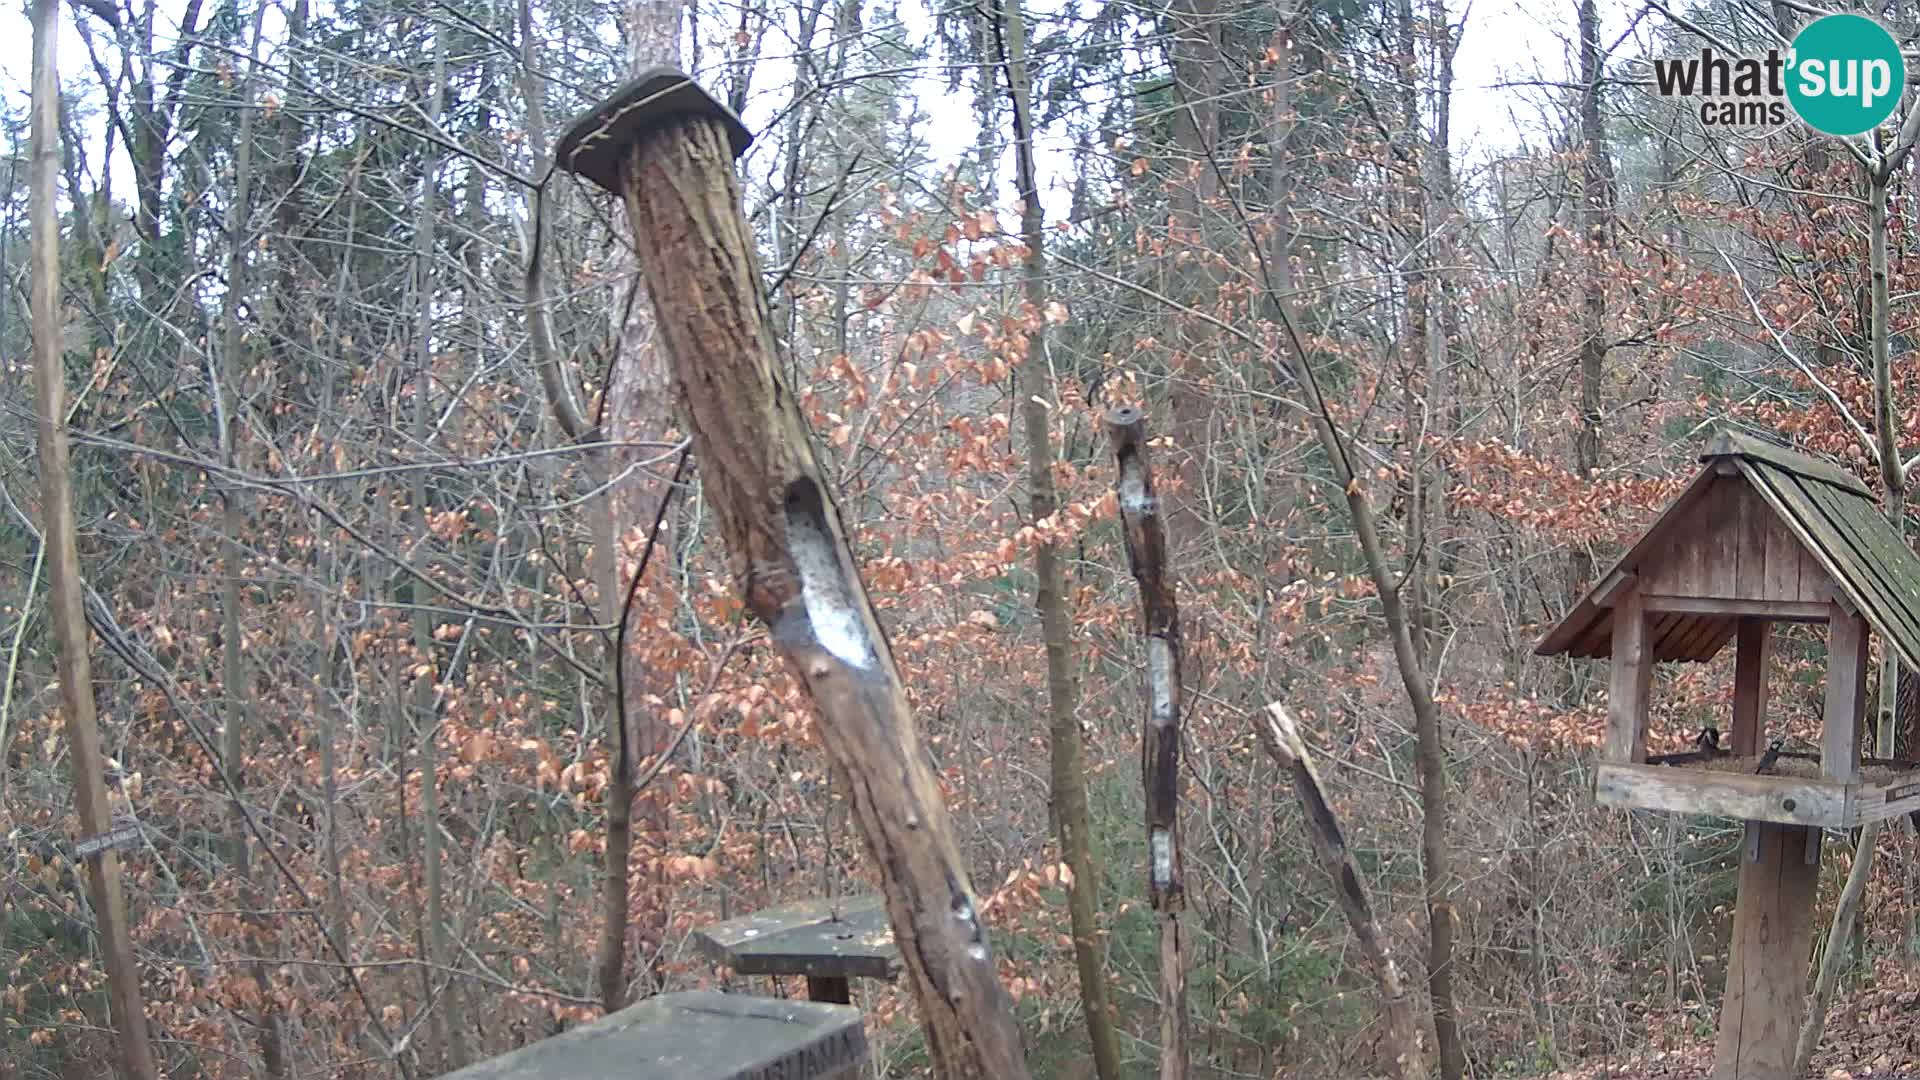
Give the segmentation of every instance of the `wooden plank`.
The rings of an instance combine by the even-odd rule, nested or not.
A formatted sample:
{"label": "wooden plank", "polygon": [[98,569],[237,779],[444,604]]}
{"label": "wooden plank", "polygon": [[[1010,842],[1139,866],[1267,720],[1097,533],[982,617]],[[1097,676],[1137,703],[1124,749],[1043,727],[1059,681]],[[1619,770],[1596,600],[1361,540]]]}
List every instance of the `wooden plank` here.
{"label": "wooden plank", "polygon": [[1646,756],[1645,737],[1653,653],[1648,640],[1648,626],[1637,592],[1630,592],[1615,608],[1608,707],[1609,713],[1607,760],[1618,762],[1643,762]]}
{"label": "wooden plank", "polygon": [[[1829,513],[1852,542],[1856,552],[1864,553],[1865,568],[1880,586],[1880,601],[1886,605],[1884,612],[1864,612],[1880,626],[1889,643],[1912,665],[1920,656],[1920,561],[1876,506],[1864,500],[1829,494],[1824,501]],[[1870,604],[1875,602],[1863,587],[1855,590]]]}
{"label": "wooden plank", "polygon": [[[1670,535],[1677,530],[1688,509],[1715,479],[1710,469],[1703,469],[1675,501],[1648,528],[1636,544],[1598,579],[1596,587],[1615,569],[1634,571],[1649,561],[1647,557],[1670,539]],[[1590,590],[1535,647],[1534,654],[1542,656],[1561,655],[1590,632],[1595,622],[1606,620],[1607,611],[1595,605]]]}
{"label": "wooden plank", "polygon": [[1736,432],[1722,430],[1710,443],[1700,460],[1705,463],[1724,456],[1739,456],[1762,462],[1788,472],[1816,479],[1863,496],[1871,497],[1871,491],[1864,482],[1834,463]]}
{"label": "wooden plank", "polygon": [[1868,617],[1891,639],[1920,642],[1920,616],[1911,607],[1893,568],[1909,563],[1912,556],[1870,502],[1847,497],[1821,485],[1796,482],[1809,501],[1821,511],[1827,531],[1822,539],[1841,566],[1849,594]]}
{"label": "wooden plank", "polygon": [[[1857,566],[1860,556],[1846,539],[1835,532],[1824,511],[1793,476],[1755,466],[1749,475],[1755,479],[1756,489],[1779,510],[1782,520],[1816,559],[1828,581],[1845,586],[1875,621],[1884,619],[1881,609],[1888,607],[1874,578]],[[1903,632],[1914,634],[1914,640],[1920,641],[1920,633],[1883,623],[1882,627],[1891,637]]]}
{"label": "wooden plank", "polygon": [[1731,634],[1734,623],[1732,619],[1700,615],[1687,616],[1684,626],[1676,635],[1673,644],[1667,649],[1661,651],[1660,656],[1670,652],[1675,660],[1701,660],[1710,659],[1718,644]]}
{"label": "wooden plank", "polygon": [[1742,597],[1739,552],[1741,534],[1739,522],[1739,497],[1747,486],[1739,477],[1718,479],[1703,503],[1701,527],[1690,540],[1699,551],[1701,590],[1692,595],[1729,599]]}
{"label": "wooden plank", "polygon": [[1746,617],[1739,620],[1736,636],[1735,680],[1729,750],[1735,756],[1751,756],[1758,753],[1765,727],[1767,707],[1767,669],[1771,661],[1771,624],[1762,618]]}
{"label": "wooden plank", "polygon": [[828,900],[813,900],[762,910],[695,931],[695,943],[712,959],[746,975],[803,975],[813,978],[893,978],[898,968],[898,955],[883,902],[879,896],[867,895]]}
{"label": "wooden plank", "polygon": [[1713,621],[1710,625],[1710,634],[1697,648],[1692,658],[1697,662],[1707,662],[1713,660],[1724,647],[1734,639],[1737,623],[1736,619],[1722,619]]}
{"label": "wooden plank", "polygon": [[[1805,546],[1780,519],[1780,511],[1767,501],[1751,480],[1748,491],[1766,508],[1770,521],[1762,539],[1765,546],[1762,595],[1772,598],[1805,600],[1806,589],[1819,583],[1802,583],[1803,566],[1809,561]],[[1823,583],[1828,578],[1822,570],[1818,576]]]}
{"label": "wooden plank", "polygon": [[1768,593],[1767,570],[1767,535],[1774,525],[1774,513],[1754,492],[1743,475],[1736,480],[1729,483],[1735,508],[1735,533],[1738,546],[1739,587],[1733,595],[1753,599],[1797,599],[1797,592],[1789,597]]}
{"label": "wooden plank", "polygon": [[1760,830],[1758,859],[1743,859],[1739,874],[1738,895],[1713,1080],[1795,1080],[1793,1060],[1804,1004],[1807,969],[1812,949],[1814,903],[1819,873],[1818,861],[1810,864],[1805,854],[1814,836],[1809,828],[1754,822],[1748,827]]}
{"label": "wooden plank", "polygon": [[1760,599],[1733,599],[1713,597],[1647,595],[1643,597],[1643,608],[1650,612],[1668,612],[1729,617],[1758,616],[1778,621],[1799,622],[1824,622],[1831,608],[1829,601],[1780,601]]}
{"label": "wooden plank", "polygon": [[446,1075],[442,1080],[574,1080],[578,1078],[645,1080],[848,1080],[863,1075],[869,1052],[861,1012],[849,1006],[699,991],[665,994],[509,1053]]}
{"label": "wooden plank", "polygon": [[1603,578],[1593,593],[1593,602],[1597,607],[1608,608],[1613,607],[1624,591],[1636,582],[1636,576],[1633,572],[1616,568]]}
{"label": "wooden plank", "polygon": [[1853,801],[1849,785],[1825,779],[1807,779],[1679,767],[1606,762],[1596,771],[1596,801],[1603,805],[1729,818],[1828,827],[1847,827]]}
{"label": "wooden plank", "polygon": [[1920,772],[1904,774],[1883,785],[1863,785],[1856,798],[1857,816],[1861,823],[1888,819],[1920,809]]}
{"label": "wooden plank", "polygon": [[1858,615],[1848,615],[1835,605],[1828,629],[1828,660],[1821,747],[1823,774],[1826,778],[1850,782],[1860,779],[1859,734],[1865,710],[1868,639],[1866,620]]}

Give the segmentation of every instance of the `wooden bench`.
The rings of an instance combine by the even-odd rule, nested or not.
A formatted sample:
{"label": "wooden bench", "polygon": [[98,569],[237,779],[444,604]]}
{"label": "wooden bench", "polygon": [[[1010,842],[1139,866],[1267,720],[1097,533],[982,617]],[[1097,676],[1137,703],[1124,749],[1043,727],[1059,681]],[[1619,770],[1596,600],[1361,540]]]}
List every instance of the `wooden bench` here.
{"label": "wooden bench", "polygon": [[843,1005],[698,991],[659,995],[594,1022],[450,1074],[442,1080],[858,1080],[869,1052],[860,1011]]}

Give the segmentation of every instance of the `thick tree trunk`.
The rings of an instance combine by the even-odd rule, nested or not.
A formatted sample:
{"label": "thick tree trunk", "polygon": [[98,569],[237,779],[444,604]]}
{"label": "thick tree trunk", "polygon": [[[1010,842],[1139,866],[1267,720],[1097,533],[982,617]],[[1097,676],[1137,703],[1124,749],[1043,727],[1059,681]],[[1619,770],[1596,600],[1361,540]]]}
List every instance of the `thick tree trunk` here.
{"label": "thick tree trunk", "polygon": [[[1047,675],[1052,807],[1063,858],[1072,874],[1067,885],[1071,935],[1094,1066],[1099,1080],[1120,1080],[1119,1043],[1108,1001],[1105,950],[1096,916],[1101,875],[1093,857],[1081,729],[1077,711],[1078,677],[1072,651],[1072,618],[1057,546],[1043,539],[1034,546],[1035,602],[1040,615]],[[1017,194],[1022,207],[1022,232],[1025,248],[1026,352],[1016,372],[1026,443],[1030,522],[1050,519],[1059,507],[1054,475],[1056,457],[1051,432],[1045,337],[1045,255],[1044,210],[1038,194],[1024,20],[1019,0],[1003,0],[1001,40],[1014,125]]]}
{"label": "thick tree trunk", "polygon": [[673,384],[690,420],[700,472],[745,606],[764,624],[819,709],[823,741],[836,766],[849,778],[854,816],[878,869],[905,978],[922,1012],[931,1060],[940,1076],[1020,1080],[1028,1075],[1010,1001],[995,973],[988,934],[955,841],[944,802],[911,718],[893,656],[856,569],[848,538],[816,458],[796,398],[778,372],[763,284],[741,203],[728,133],[717,117],[681,116],[641,135],[626,151],[620,180],[642,267],[655,296],[683,298],[655,304],[658,339],[670,361]]}
{"label": "thick tree trunk", "polygon": [[[65,380],[56,181],[59,153],[56,0],[35,0],[32,6],[33,48],[30,138],[30,303],[36,398],[36,425],[50,617],[57,646],[61,704],[65,717],[75,802],[83,835],[92,838],[110,830],[111,820],[93,689],[71,489],[70,449],[65,424]],[[88,856],[88,893],[108,977],[109,1003],[122,1072],[130,1080],[155,1080],[157,1074],[131,942],[118,854],[110,846]]]}
{"label": "thick tree trunk", "polygon": [[1402,1080],[1424,1080],[1428,1074],[1413,1005],[1402,975],[1374,915],[1371,902],[1296,723],[1281,703],[1271,703],[1255,719],[1255,732],[1268,754],[1292,776],[1295,791],[1305,810],[1312,844],[1333,884],[1338,901],[1380,991],[1394,1075]]}
{"label": "thick tree trunk", "polygon": [[1118,504],[1131,571],[1140,589],[1147,669],[1147,706],[1141,739],[1142,779],[1146,811],[1149,901],[1160,918],[1161,1080],[1183,1080],[1188,1070],[1185,951],[1180,917],[1185,905],[1183,856],[1179,823],[1181,714],[1182,698],[1180,623],[1174,576],[1166,564],[1168,546],[1148,459],[1145,417],[1131,408],[1121,408],[1107,414],[1107,430],[1116,455]]}

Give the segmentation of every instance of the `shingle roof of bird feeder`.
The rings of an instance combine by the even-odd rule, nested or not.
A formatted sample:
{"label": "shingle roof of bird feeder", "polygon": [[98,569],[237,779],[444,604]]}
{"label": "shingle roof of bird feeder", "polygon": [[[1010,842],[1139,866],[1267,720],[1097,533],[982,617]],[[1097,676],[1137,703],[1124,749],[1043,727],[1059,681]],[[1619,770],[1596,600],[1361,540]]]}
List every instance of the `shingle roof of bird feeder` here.
{"label": "shingle roof of bird feeder", "polygon": [[[1655,660],[1707,661],[1714,657],[1735,632],[1741,609],[1755,582],[1766,581],[1775,600],[1797,589],[1812,622],[1817,606],[1837,598],[1864,616],[1906,663],[1920,669],[1920,560],[1883,517],[1868,486],[1834,464],[1738,434],[1722,433],[1700,458],[1707,465],[1677,500],[1538,644],[1536,654],[1596,658],[1611,656],[1613,610],[1608,598],[1626,580],[1689,571],[1724,610],[1666,612],[1650,628]],[[1757,499],[1734,490],[1743,484]],[[1780,618],[1780,603],[1770,613]]]}
{"label": "shingle roof of bird feeder", "polygon": [[731,108],[713,98],[686,74],[667,65],[650,68],[577,118],[562,136],[555,149],[555,164],[587,179],[612,192],[619,193],[619,172],[628,148],[643,134],[672,118],[694,115],[714,117],[726,128],[731,149],[737,158],[751,143],[752,135]]}
{"label": "shingle roof of bird feeder", "polygon": [[696,942],[710,957],[744,975],[807,975],[817,977],[892,979],[898,967],[897,952],[883,903],[876,895],[804,902],[751,913],[695,932]]}

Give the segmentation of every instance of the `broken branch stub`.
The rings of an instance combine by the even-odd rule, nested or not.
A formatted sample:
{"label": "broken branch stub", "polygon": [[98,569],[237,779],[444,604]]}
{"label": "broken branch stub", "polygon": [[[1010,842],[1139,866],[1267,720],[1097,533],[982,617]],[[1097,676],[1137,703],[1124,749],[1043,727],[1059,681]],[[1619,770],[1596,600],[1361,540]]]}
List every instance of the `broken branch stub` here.
{"label": "broken branch stub", "polygon": [[699,471],[727,547],[730,567],[746,607],[762,621],[816,703],[826,750],[849,779],[855,819],[879,870],[901,964],[919,1004],[935,1069],[945,1077],[1027,1077],[1020,1039],[939,789],[912,721],[890,647],[870,604],[795,397],[779,375],[763,284],[732,161],[746,143],[738,119],[678,72],[657,68],[584,116],[560,142],[558,162],[619,193],[624,200],[675,388],[691,430]]}
{"label": "broken branch stub", "polygon": [[1369,896],[1295,719],[1276,701],[1253,717],[1257,738],[1275,762],[1290,773],[1296,793],[1306,813],[1308,831],[1315,852],[1331,882],[1349,926],[1371,971],[1381,998],[1394,1074],[1400,1080],[1425,1080],[1427,1075],[1424,1051],[1404,977],[1377,922]]}

